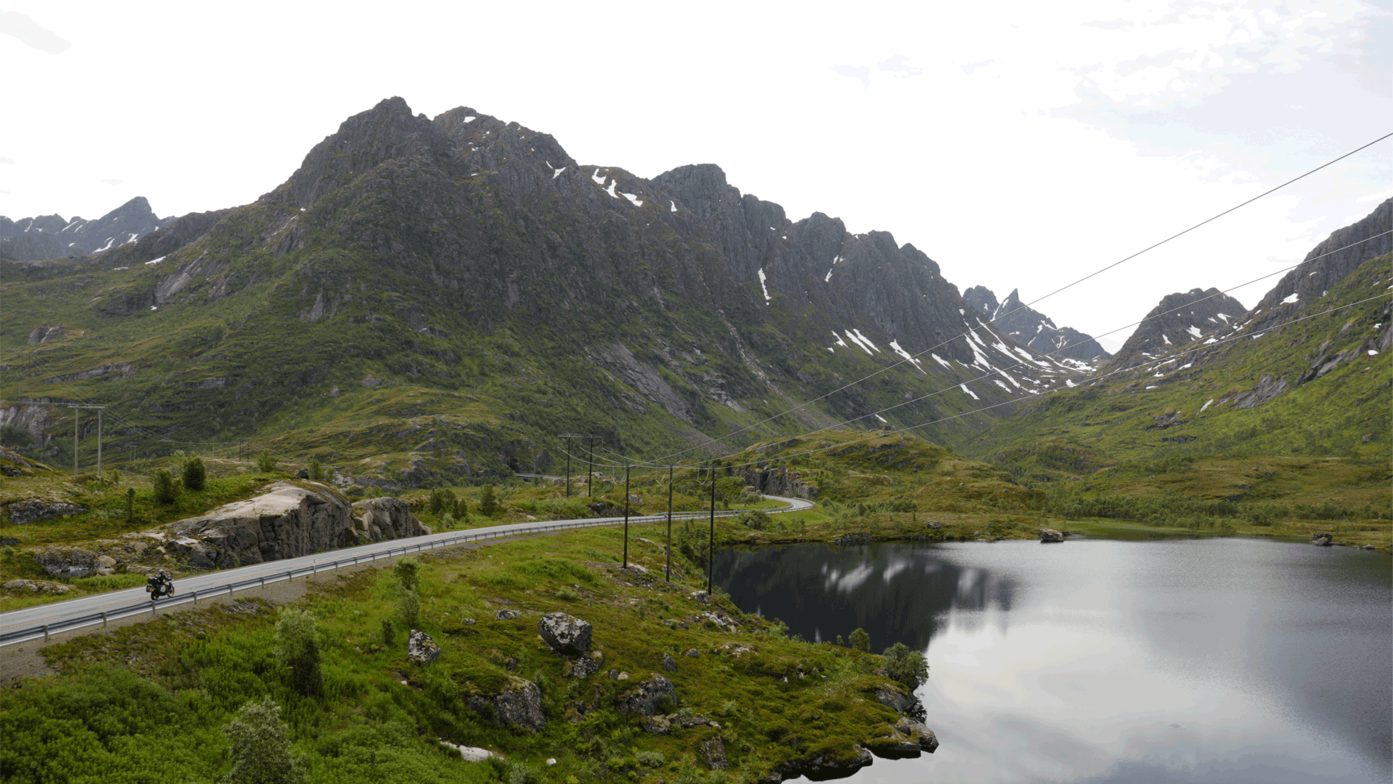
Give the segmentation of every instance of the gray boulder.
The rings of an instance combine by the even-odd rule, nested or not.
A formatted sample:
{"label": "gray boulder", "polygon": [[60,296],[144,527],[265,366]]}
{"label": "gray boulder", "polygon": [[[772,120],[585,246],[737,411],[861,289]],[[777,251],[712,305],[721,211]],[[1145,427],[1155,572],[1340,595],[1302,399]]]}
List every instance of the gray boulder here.
{"label": "gray boulder", "polygon": [[514,620],[520,617],[518,612],[507,609],[503,609],[496,612],[496,619],[501,621],[510,620]]}
{"label": "gray boulder", "polygon": [[1333,535],[1322,532],[1314,534],[1311,538],[1310,544],[1318,546],[1331,546],[1333,542]]}
{"label": "gray boulder", "polygon": [[661,665],[666,672],[674,672],[678,669],[677,664],[674,659],[670,654],[666,652],[662,654],[661,661]]}
{"label": "gray boulder", "polygon": [[701,743],[699,749],[703,758],[712,770],[724,769],[728,767],[728,763],[725,746],[721,737],[715,736]]}
{"label": "gray boulder", "polygon": [[620,699],[617,708],[620,713],[650,716],[657,714],[662,703],[666,700],[675,703],[677,696],[674,685],[666,678],[658,674],[654,674]]}
{"label": "gray boulder", "polygon": [[49,576],[72,579],[86,577],[96,573],[101,567],[98,553],[79,547],[45,547],[33,553],[33,557]]}
{"label": "gray boulder", "polygon": [[431,529],[423,524],[411,513],[409,505],[397,498],[385,497],[355,501],[352,505],[352,514],[354,518],[354,535],[357,540],[365,543],[419,536],[431,533]]}
{"label": "gray boulder", "polygon": [[410,631],[408,641],[407,658],[420,665],[425,666],[435,663],[438,659],[440,654],[440,648],[429,635],[424,632],[414,629]]}
{"label": "gray boulder", "polygon": [[563,612],[554,612],[542,617],[538,622],[538,633],[552,650],[565,656],[576,656],[588,652],[591,648],[592,626],[587,622]]}
{"label": "gray boulder", "polygon": [[1058,530],[1046,528],[1042,528],[1039,532],[1039,538],[1042,543],[1062,543],[1065,539],[1064,534]]}
{"label": "gray boulder", "polygon": [[599,651],[592,651],[569,660],[565,666],[564,671],[565,677],[588,678],[601,670],[604,662],[604,655]]}
{"label": "gray boulder", "polygon": [[26,499],[10,503],[6,508],[11,523],[18,525],[26,525],[42,520],[55,518],[80,513],[86,511],[84,507],[69,503],[39,499]]}
{"label": "gray boulder", "polygon": [[512,677],[508,687],[497,695],[492,701],[494,723],[499,726],[512,726],[528,730],[534,734],[544,729],[546,721],[542,706],[541,693],[540,689],[535,683],[520,678]]}

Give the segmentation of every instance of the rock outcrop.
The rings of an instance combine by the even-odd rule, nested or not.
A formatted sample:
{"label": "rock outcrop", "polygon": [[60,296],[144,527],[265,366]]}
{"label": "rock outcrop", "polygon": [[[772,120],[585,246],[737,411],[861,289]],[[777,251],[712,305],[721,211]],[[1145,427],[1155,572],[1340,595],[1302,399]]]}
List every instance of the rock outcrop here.
{"label": "rock outcrop", "polygon": [[438,660],[440,653],[440,647],[429,635],[422,631],[412,629],[409,634],[407,650],[407,659],[423,666],[433,664]]}
{"label": "rock outcrop", "polygon": [[6,508],[10,523],[18,525],[26,525],[42,520],[50,519],[80,513],[86,511],[83,507],[74,504],[58,501],[51,501],[40,499],[25,499],[10,503]]}
{"label": "rock outcrop", "polygon": [[392,498],[370,499],[350,506],[328,487],[313,490],[286,482],[277,482],[265,493],[254,498],[222,506],[202,516],[190,518],[138,535],[157,540],[198,569],[224,568],[301,556],[343,547],[429,533],[429,529],[419,523],[403,502]]}
{"label": "rock outcrop", "polygon": [[540,688],[533,682],[518,677],[510,677],[508,686],[491,700],[478,696],[471,696],[465,701],[468,706],[500,727],[509,726],[527,730],[535,734],[545,728],[546,720],[542,705]]}
{"label": "rock outcrop", "polygon": [[1064,534],[1058,530],[1046,528],[1042,528],[1039,532],[1039,538],[1042,543],[1059,543],[1065,540]]}
{"label": "rock outcrop", "polygon": [[652,716],[660,712],[660,708],[664,702],[676,703],[677,695],[674,685],[662,675],[652,674],[649,678],[620,699],[616,707],[619,713]]}
{"label": "rock outcrop", "polygon": [[1204,290],[1196,289],[1167,295],[1147,315],[1109,363],[1109,368],[1129,368],[1227,329],[1247,313],[1247,309],[1237,300],[1213,288]]}
{"label": "rock outcrop", "polygon": [[1110,354],[1090,336],[1070,327],[1057,327],[1049,317],[1024,305],[1015,289],[999,304],[996,295],[984,286],[974,286],[963,291],[963,298],[987,316],[991,322],[1019,343],[1041,353],[1088,362],[1095,362],[1110,358]]}
{"label": "rock outcrop", "polygon": [[538,633],[553,651],[564,656],[578,656],[587,653],[591,648],[592,626],[587,622],[562,612],[554,612],[542,617],[538,622]]}
{"label": "rock outcrop", "polygon": [[801,474],[783,467],[768,468],[764,463],[756,466],[742,466],[738,474],[747,486],[754,488],[758,493],[777,496],[809,499],[817,497],[819,490],[817,486],[804,481]]}

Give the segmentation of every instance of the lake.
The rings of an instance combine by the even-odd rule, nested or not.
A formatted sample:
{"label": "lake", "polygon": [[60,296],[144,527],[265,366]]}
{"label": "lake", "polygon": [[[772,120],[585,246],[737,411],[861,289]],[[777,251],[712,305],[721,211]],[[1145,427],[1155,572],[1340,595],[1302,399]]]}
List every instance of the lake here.
{"label": "lake", "polygon": [[897,641],[926,652],[931,679],[917,691],[942,746],[917,760],[878,760],[847,781],[965,783],[1105,782],[1156,783],[1390,782],[1393,776],[1393,572],[1388,554],[1243,539],[1141,541],[1073,540],[1054,545],[1026,542],[790,546],[720,551],[715,564],[715,580],[743,610],[781,619],[808,640],[827,641],[864,627],[877,653]]}

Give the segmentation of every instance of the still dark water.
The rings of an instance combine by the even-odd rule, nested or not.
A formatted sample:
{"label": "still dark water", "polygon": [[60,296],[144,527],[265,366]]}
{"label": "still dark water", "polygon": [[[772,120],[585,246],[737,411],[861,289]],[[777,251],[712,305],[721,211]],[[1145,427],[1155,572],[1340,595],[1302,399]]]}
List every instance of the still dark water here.
{"label": "still dark water", "polygon": [[935,754],[908,761],[877,760],[851,782],[1031,783],[1038,782],[1194,783],[1393,782],[1393,568],[1386,554],[1239,539],[1144,542],[1072,541],[1059,545],[1016,542],[837,547],[804,545],[719,552],[714,577],[742,609],[781,619],[809,640],[828,640],[864,627],[876,652],[898,641],[926,652],[931,678],[918,692],[942,746]]}

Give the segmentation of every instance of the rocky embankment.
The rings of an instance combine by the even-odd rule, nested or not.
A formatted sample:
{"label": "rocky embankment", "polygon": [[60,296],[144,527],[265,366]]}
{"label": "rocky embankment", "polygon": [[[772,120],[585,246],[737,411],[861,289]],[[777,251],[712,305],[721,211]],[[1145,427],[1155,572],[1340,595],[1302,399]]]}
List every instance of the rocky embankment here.
{"label": "rocky embankment", "polygon": [[207,514],[113,539],[93,541],[84,546],[42,548],[33,552],[36,560],[50,576],[72,578],[122,572],[145,573],[161,566],[205,570],[228,568],[301,556],[333,549],[430,533],[403,502],[394,498],[368,499],[349,504],[327,486],[305,483],[276,482],[261,495],[214,509]]}

